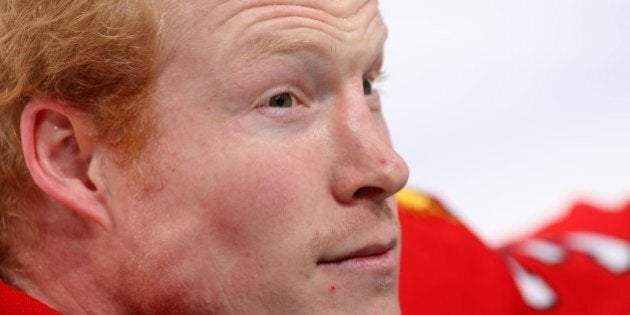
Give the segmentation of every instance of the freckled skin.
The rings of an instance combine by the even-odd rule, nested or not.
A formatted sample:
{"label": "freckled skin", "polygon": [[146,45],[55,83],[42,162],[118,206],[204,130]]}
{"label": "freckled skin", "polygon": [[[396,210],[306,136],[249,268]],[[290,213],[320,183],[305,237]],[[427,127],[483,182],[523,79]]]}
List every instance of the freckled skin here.
{"label": "freckled skin", "polygon": [[[399,227],[392,195],[406,183],[408,168],[391,147],[377,92],[364,96],[364,77],[379,70],[386,31],[374,0],[321,1],[295,0],[288,1],[256,0],[207,1],[195,0],[164,5],[172,11],[167,20],[173,52],[157,81],[153,95],[157,109],[159,130],[154,143],[145,156],[159,183],[159,190],[145,191],[139,179],[130,178],[112,162],[106,170],[111,189],[107,197],[117,234],[110,247],[127,253],[112,272],[115,290],[134,311],[157,312],[166,310],[180,313],[251,314],[399,314],[397,291],[398,268],[384,271],[367,270],[335,272],[319,267],[317,262],[327,254],[354,250],[369,243],[398,239]],[[287,41],[299,39],[306,46],[295,50],[268,53],[252,58],[250,48],[262,39]],[[265,100],[284,91],[292,94],[293,107],[271,108]],[[398,260],[401,242],[392,251]]]}

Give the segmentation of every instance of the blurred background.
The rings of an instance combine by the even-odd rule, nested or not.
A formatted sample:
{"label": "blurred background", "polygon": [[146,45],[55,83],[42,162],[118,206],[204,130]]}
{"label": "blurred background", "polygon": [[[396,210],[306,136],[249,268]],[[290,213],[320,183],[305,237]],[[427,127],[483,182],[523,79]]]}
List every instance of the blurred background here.
{"label": "blurred background", "polygon": [[438,196],[463,220],[486,241],[496,245],[524,233],[561,214],[574,200],[587,200],[606,206],[617,206],[630,200],[630,0],[434,0],[400,1],[380,0],[381,9],[390,30],[390,37],[386,47],[385,80],[378,84],[394,144],[411,168],[410,186],[425,190]]}

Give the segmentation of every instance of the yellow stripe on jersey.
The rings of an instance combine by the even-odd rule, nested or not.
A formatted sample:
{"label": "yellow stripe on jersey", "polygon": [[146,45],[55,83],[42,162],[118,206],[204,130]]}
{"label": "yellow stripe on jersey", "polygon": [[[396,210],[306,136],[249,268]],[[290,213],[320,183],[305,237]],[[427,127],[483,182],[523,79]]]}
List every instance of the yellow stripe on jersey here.
{"label": "yellow stripe on jersey", "polygon": [[410,212],[422,216],[442,218],[453,223],[457,223],[460,221],[447,210],[443,206],[439,201],[425,194],[409,189],[404,189],[396,194],[397,202],[402,211]]}
{"label": "yellow stripe on jersey", "polygon": [[423,212],[428,210],[431,206],[432,201],[431,198],[425,195],[409,189],[403,189],[396,194],[397,202],[404,208],[416,212]]}

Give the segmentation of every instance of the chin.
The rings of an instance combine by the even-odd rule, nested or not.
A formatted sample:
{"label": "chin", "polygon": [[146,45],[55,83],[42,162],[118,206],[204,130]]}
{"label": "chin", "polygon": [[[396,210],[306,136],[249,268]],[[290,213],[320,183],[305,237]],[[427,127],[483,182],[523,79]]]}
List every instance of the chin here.
{"label": "chin", "polygon": [[354,301],[343,306],[339,305],[332,305],[326,310],[317,310],[316,313],[329,314],[339,314],[376,315],[396,315],[401,313],[397,294],[391,294],[393,295],[375,299],[368,299],[361,301]]}
{"label": "chin", "polygon": [[326,282],[324,289],[316,294],[320,297],[313,307],[310,313],[325,314],[400,314],[400,310],[398,292],[398,273],[394,272],[387,275],[372,276],[363,274],[362,279],[349,279],[350,281],[338,281],[334,283]]}

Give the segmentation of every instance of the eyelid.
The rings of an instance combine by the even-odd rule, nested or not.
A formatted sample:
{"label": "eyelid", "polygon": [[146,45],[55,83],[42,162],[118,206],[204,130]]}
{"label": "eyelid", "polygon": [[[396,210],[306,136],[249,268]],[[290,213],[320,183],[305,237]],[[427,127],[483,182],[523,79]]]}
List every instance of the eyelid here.
{"label": "eyelid", "polygon": [[292,106],[288,108],[299,106],[311,107],[308,104],[308,99],[293,85],[281,85],[273,88],[267,91],[255,100],[252,106],[254,108],[267,107],[267,102],[271,100],[271,98],[280,94],[287,93],[291,95],[295,99],[296,103]]}
{"label": "eyelid", "polygon": [[[272,108],[281,111],[285,111],[293,109],[297,107],[303,107],[307,108],[311,107],[310,103],[310,99],[295,86],[296,85],[290,84],[283,85],[277,86],[266,91],[261,96],[256,99],[251,107],[253,109]],[[294,101],[293,106],[287,107],[274,107],[268,106],[271,99],[273,97],[285,93],[290,94]]]}
{"label": "eyelid", "polygon": [[379,69],[380,70],[374,70],[367,73],[364,77],[366,79],[373,83],[381,82],[385,80],[387,78],[387,74],[383,71]]}
{"label": "eyelid", "polygon": [[372,70],[368,72],[364,75],[364,80],[369,80],[371,87],[371,93],[365,95],[366,98],[372,100],[368,102],[370,110],[373,112],[381,112],[381,105],[379,97],[378,99],[379,91],[378,86],[375,85],[380,82],[386,79],[386,74],[382,71],[380,67],[379,68]]}

